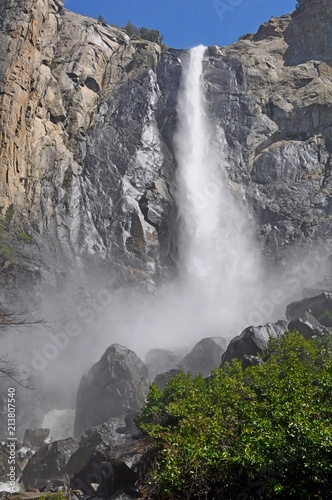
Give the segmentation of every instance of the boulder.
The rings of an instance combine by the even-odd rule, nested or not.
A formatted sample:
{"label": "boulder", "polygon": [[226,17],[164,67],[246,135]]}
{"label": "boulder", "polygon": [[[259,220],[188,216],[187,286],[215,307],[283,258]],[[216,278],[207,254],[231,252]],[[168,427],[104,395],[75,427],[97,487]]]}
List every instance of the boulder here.
{"label": "boulder", "polygon": [[[16,477],[20,477],[21,474],[29,459],[33,455],[33,451],[25,447],[21,447],[21,443],[16,442],[15,450],[16,448],[15,459]],[[10,451],[7,440],[0,443],[0,482],[7,483],[8,478],[7,475],[10,471],[10,465],[9,461]]]}
{"label": "boulder", "polygon": [[[138,431],[135,425],[133,429],[129,427],[133,424],[134,415],[137,414],[133,412],[129,412],[124,416],[111,418],[99,425],[89,428],[81,437],[79,442],[80,446],[84,445],[92,440],[97,436],[103,440],[107,444],[111,444],[112,447],[119,446],[125,443],[129,433],[130,434]],[[128,424],[127,415],[130,415],[130,422]],[[70,474],[70,464],[67,469]]]}
{"label": "boulder", "polygon": [[297,318],[299,319],[292,320],[289,324],[289,331],[297,331],[307,339],[318,336],[321,336],[327,333],[330,333],[329,328],[325,327],[315,320],[311,321],[307,318]]}
{"label": "boulder", "polygon": [[251,326],[247,328],[238,336],[231,340],[231,341],[222,357],[222,366],[225,362],[229,362],[235,358],[242,360],[246,357],[251,356],[259,356],[267,346],[270,338],[282,336],[288,329],[288,323],[281,320],[274,324],[270,323],[263,326]]}
{"label": "boulder", "polygon": [[50,431],[50,429],[46,428],[39,428],[37,429],[26,429],[24,435],[23,442],[23,446],[25,446],[29,448],[36,449],[42,447],[45,443],[45,441],[49,435]]}
{"label": "boulder", "polygon": [[145,362],[148,368],[149,376],[152,381],[157,375],[168,371],[175,368],[178,364],[183,358],[184,353],[180,352],[174,352],[170,350],[164,349],[152,349],[145,355]]}
{"label": "boulder", "polygon": [[211,374],[212,369],[219,368],[222,355],[227,347],[228,341],[221,337],[212,337],[210,338],[205,338],[198,342],[190,353],[186,355],[183,359],[177,366],[181,371],[189,372],[194,376],[198,375],[200,372],[205,378]]}
{"label": "boulder", "polygon": [[154,379],[154,383],[160,390],[164,390],[168,381],[174,376],[181,372],[181,370],[179,369],[173,369],[166,372],[158,374]]}
{"label": "boulder", "polygon": [[73,438],[68,438],[66,439],[53,442],[45,445],[36,452],[29,460],[20,479],[23,483],[26,489],[31,487],[34,488],[41,489],[46,486],[49,481],[55,486],[66,484],[65,468],[71,456],[77,449],[79,445]]}
{"label": "boulder", "polygon": [[19,471],[17,475],[18,476],[22,473],[27,464],[29,460],[33,455],[35,451],[29,448],[25,447],[26,446],[20,447],[18,445],[18,448],[16,454],[16,465],[17,471]]}
{"label": "boulder", "polygon": [[264,364],[264,362],[260,357],[249,355],[251,356],[246,356],[242,361],[242,366],[243,370],[244,370],[249,367],[254,366],[260,366]]}
{"label": "boulder", "polygon": [[321,325],[328,327],[332,327],[332,293],[325,292],[320,294],[313,297],[306,298],[302,300],[294,302],[288,305],[286,311],[286,315],[289,320],[293,320],[306,317],[306,313],[310,313]]}
{"label": "boulder", "polygon": [[111,418],[99,426],[90,429],[81,437],[80,446],[70,459],[66,467],[66,473],[70,479],[71,488],[80,490],[86,495],[92,495],[96,497],[127,498],[129,493],[137,493],[135,485],[138,478],[138,468],[142,455],[142,446],[139,451],[138,428],[135,435],[131,434],[133,422],[128,426],[128,419],[120,418]]}
{"label": "boulder", "polygon": [[221,337],[211,337],[209,338],[205,338],[198,342],[190,352],[180,361],[179,361],[175,367],[164,372],[156,375],[154,382],[162,391],[165,387],[170,378],[182,371],[187,373],[190,372],[194,377],[200,373],[205,377],[210,376],[212,369],[220,367],[221,356],[225,351],[228,341]]}
{"label": "boulder", "polygon": [[108,348],[101,358],[88,372],[81,380],[77,396],[77,402],[76,417],[74,427],[74,435],[78,436],[91,427],[100,424],[113,417],[123,416],[127,410],[139,411],[146,398],[150,384],[146,366],[134,352],[118,344],[115,344]]}

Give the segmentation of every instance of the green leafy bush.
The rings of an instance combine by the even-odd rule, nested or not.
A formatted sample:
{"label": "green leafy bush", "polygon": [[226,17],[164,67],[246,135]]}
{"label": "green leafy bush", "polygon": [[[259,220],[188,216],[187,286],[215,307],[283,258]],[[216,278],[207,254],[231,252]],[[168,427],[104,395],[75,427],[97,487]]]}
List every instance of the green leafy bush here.
{"label": "green leafy bush", "polygon": [[58,492],[54,493],[49,493],[43,496],[38,497],[38,500],[68,500],[71,496],[67,493]]}
{"label": "green leafy bush", "polygon": [[18,234],[18,238],[24,242],[25,243],[30,243],[31,241],[31,239],[29,235],[25,232],[19,232]]}
{"label": "green leafy bush", "polygon": [[180,374],[170,380],[162,393],[154,384],[150,390],[147,402],[137,423],[149,437],[154,449],[154,457],[145,486],[149,492],[149,498],[190,499],[198,498],[211,499],[291,498],[322,499],[329,498],[332,472],[332,342],[329,336],[306,341],[299,333],[293,332],[271,341],[265,356],[265,365],[243,369],[240,362],[234,361],[223,368],[213,371],[209,379]]}

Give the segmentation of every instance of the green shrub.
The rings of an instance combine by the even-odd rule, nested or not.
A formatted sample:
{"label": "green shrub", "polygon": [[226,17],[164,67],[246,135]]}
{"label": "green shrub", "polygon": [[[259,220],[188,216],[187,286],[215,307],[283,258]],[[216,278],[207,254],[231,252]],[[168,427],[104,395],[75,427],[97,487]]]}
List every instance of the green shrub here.
{"label": "green shrub", "polygon": [[21,233],[18,233],[18,238],[24,242],[26,243],[30,243],[31,242],[31,238],[30,237],[27,233],[23,232],[19,232]]}
{"label": "green shrub", "polygon": [[149,472],[146,486],[150,492],[150,498],[189,499],[200,498],[204,499],[231,498],[237,499],[262,498],[270,499],[279,498],[329,498],[332,473],[332,344],[330,336],[319,339],[306,340],[295,331],[277,339],[271,340],[265,356],[265,364],[243,370],[240,362],[234,361],[223,368],[213,371],[209,379],[180,374],[170,380],[162,393],[155,385],[151,387],[147,402],[137,423],[149,438],[154,448],[154,461]]}
{"label": "green shrub", "polygon": [[54,493],[49,493],[43,496],[38,497],[38,500],[68,500],[69,497],[70,499],[70,495],[66,494],[64,494],[61,492],[58,492]]}

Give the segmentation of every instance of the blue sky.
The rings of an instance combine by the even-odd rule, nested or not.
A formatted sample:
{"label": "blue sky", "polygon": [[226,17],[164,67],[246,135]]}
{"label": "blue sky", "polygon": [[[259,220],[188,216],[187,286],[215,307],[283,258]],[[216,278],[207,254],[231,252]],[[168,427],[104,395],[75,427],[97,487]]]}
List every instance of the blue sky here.
{"label": "blue sky", "polygon": [[261,23],[268,20],[272,16],[278,16],[292,12],[295,8],[296,0],[159,0],[64,0],[65,7],[75,12],[96,18],[101,14],[109,24],[124,26],[128,20],[138,27],[144,26],[150,29],[158,29],[164,36],[165,43],[171,47],[178,48],[189,48],[199,44],[210,45],[227,45],[237,40],[240,35],[256,32]]}

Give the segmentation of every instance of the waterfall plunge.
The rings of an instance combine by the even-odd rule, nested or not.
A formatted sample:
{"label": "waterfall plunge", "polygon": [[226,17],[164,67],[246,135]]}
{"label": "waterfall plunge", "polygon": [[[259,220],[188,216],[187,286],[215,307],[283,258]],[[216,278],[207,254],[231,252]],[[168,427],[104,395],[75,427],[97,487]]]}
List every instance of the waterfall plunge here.
{"label": "waterfall plunge", "polygon": [[[112,341],[128,346],[142,357],[151,347],[179,349],[189,352],[195,343],[205,337],[218,336],[231,338],[240,333],[247,326],[258,322],[251,314],[258,309],[255,305],[262,282],[259,270],[258,251],[255,246],[253,224],[248,215],[241,193],[241,186],[235,185],[238,194],[234,195],[227,180],[225,155],[226,142],[221,131],[213,126],[208,117],[202,74],[205,47],[198,47],[189,52],[188,58],[183,65],[183,75],[178,100],[178,125],[174,140],[177,163],[177,200],[180,218],[179,239],[179,268],[178,279],[160,285],[153,294],[147,296],[135,291],[119,293],[113,300],[102,328],[106,333],[98,347],[99,357],[110,344],[109,332],[112,332]],[[271,316],[258,314],[258,321],[271,320]]]}
{"label": "waterfall plunge", "polygon": [[[178,126],[175,139],[176,158],[178,163],[177,174],[178,193],[177,198],[180,219],[179,256],[183,285],[192,298],[195,314],[199,314],[200,322],[211,334],[215,333],[222,334],[221,327],[234,331],[234,325],[239,323],[239,311],[243,317],[251,312],[260,280],[259,252],[253,237],[252,223],[249,218],[243,200],[233,194],[227,180],[225,165],[225,140],[215,133],[207,114],[203,76],[203,63],[206,47],[200,46],[191,50],[183,67],[182,83],[178,99]],[[217,148],[214,134],[219,136],[219,147]]]}

